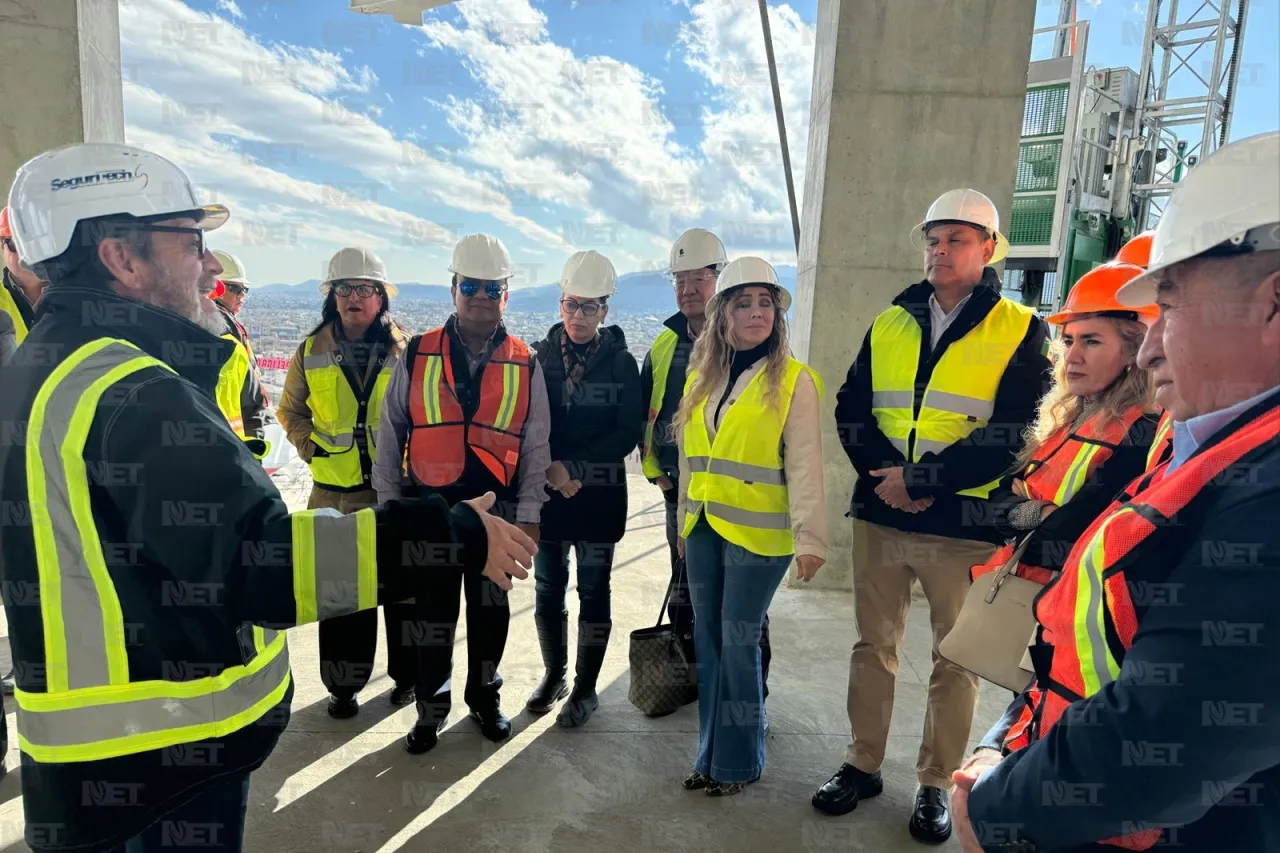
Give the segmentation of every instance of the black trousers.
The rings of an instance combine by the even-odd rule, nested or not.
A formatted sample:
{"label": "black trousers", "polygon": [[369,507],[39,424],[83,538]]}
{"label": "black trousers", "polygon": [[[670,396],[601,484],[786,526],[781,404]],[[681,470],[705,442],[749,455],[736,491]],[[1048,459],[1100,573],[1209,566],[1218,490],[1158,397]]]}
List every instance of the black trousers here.
{"label": "black trousers", "polygon": [[469,709],[485,715],[499,709],[502,679],[498,671],[509,631],[510,609],[507,592],[479,574],[464,577],[462,572],[442,572],[429,595],[417,597],[413,630],[417,655],[416,692],[420,723],[437,723],[445,720],[451,705],[453,650],[460,613],[460,596],[465,595],[468,674],[464,699]]}
{"label": "black trousers", "polygon": [[[674,486],[671,490],[663,493],[666,503],[665,530],[668,543],[671,567],[672,591],[668,606],[668,616],[683,646],[687,658],[692,664],[696,660],[693,637],[694,618],[684,561],[678,556],[677,545],[680,532],[678,528],[678,502],[679,486],[676,476],[667,474]],[[770,621],[766,612],[761,629],[760,645],[762,660],[763,695],[766,699],[769,695],[768,680],[771,660]]]}
{"label": "black trousers", "polygon": [[[378,634],[378,608],[320,621],[319,626],[319,648],[322,681],[329,693],[341,696],[354,696],[366,686],[371,678]],[[414,684],[416,669],[412,630],[414,615],[414,604],[397,603],[382,606],[387,646],[388,674],[398,687]]]}
{"label": "black trousers", "polygon": [[250,784],[249,773],[239,773],[218,781],[191,800],[159,818],[141,833],[109,853],[167,853],[171,851],[198,850],[202,853],[239,853],[243,850],[244,830]]}

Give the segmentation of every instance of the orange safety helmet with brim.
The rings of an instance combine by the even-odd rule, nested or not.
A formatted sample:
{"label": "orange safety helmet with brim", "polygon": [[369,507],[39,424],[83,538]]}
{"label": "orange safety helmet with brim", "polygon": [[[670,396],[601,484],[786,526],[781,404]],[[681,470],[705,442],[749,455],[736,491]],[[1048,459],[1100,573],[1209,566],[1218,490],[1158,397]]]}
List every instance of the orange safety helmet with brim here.
{"label": "orange safety helmet with brim", "polygon": [[1149,327],[1158,319],[1159,309],[1155,304],[1133,308],[1122,304],[1116,299],[1116,294],[1123,285],[1144,274],[1144,269],[1137,265],[1113,262],[1094,267],[1079,279],[1070,291],[1062,311],[1046,318],[1049,323],[1060,326],[1086,315],[1124,315],[1136,318]]}
{"label": "orange safety helmet with brim", "polygon": [[1113,261],[1117,263],[1131,264],[1145,269],[1149,264],[1155,230],[1151,229],[1135,236],[1120,249]]}

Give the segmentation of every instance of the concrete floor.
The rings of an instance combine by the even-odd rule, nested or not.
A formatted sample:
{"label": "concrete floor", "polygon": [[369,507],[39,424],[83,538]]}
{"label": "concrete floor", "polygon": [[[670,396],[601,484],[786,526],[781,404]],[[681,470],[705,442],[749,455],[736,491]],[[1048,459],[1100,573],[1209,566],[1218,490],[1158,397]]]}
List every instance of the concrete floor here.
{"label": "concrete floor", "polygon": [[[437,851],[471,849],[529,853],[624,850],[630,853],[844,851],[887,853],[928,849],[911,840],[905,828],[916,787],[914,765],[926,702],[931,646],[926,605],[918,593],[906,634],[882,795],[842,818],[821,817],[808,804],[812,793],[842,762],[849,737],[845,701],[849,650],[854,640],[851,594],[782,588],[771,607],[773,639],[768,764],[762,780],[737,797],[715,800],[679,788],[690,767],[697,733],[696,705],[659,719],[646,719],[626,701],[628,632],[654,623],[669,574],[660,495],[640,477],[632,477],[630,533],[620,546],[612,581],[615,630],[601,681],[601,709],[583,730],[561,730],[554,725],[554,714],[535,719],[523,711],[523,702],[542,674],[532,615],[532,581],[521,583],[511,597],[513,617],[503,670],[504,710],[513,717],[514,736],[503,745],[491,744],[466,717],[459,694],[447,731],[433,752],[416,758],[402,751],[402,738],[414,721],[414,710],[390,707],[383,649],[379,648],[379,671],[362,696],[361,714],[345,722],[329,718],[318,673],[316,627],[291,631],[290,643],[296,682],[292,722],[266,765],[253,777],[246,846],[248,851]],[[0,852],[24,851],[19,773],[11,772],[0,784]],[[1008,694],[985,684],[972,736],[978,738],[1003,709]],[[306,479],[283,472],[277,479],[292,506],[305,505]],[[465,679],[465,654],[458,654],[456,680]],[[16,768],[19,756],[11,749],[7,766]],[[959,850],[954,838],[938,850]]]}

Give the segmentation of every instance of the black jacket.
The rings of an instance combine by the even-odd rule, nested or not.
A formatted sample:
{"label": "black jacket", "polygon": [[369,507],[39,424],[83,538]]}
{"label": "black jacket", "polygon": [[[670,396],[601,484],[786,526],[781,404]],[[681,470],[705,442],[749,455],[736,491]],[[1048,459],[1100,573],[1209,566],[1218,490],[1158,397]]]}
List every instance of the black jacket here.
{"label": "black jacket", "polygon": [[[654,439],[660,467],[674,483],[677,479],[679,466],[679,452],[672,421],[683,395],[687,370],[694,342],[689,332],[687,318],[680,312],[664,320],[664,326],[677,334],[678,338],[667,378],[661,406],[655,424]],[[641,398],[644,409],[641,415],[642,427],[648,408],[653,386],[653,369],[650,352],[645,357],[641,371]],[[642,453],[643,428],[640,439]]]}
{"label": "black jacket", "polygon": [[[130,681],[187,681],[243,665],[253,649],[248,624],[280,629],[296,624],[292,520],[277,488],[226,422],[213,399],[217,377],[233,346],[174,314],[94,285],[62,283],[44,292],[40,320],[0,378],[0,495],[4,496],[0,536],[0,566],[18,690],[46,693],[44,630],[32,513],[27,501],[26,431],[38,391],[56,368],[85,343],[105,338],[122,339],[173,368],[146,367],[118,380],[102,397],[88,427],[83,458],[90,481],[90,510],[124,622]],[[256,768],[268,757],[289,718],[292,684],[279,703],[257,721],[225,737],[109,759],[76,763],[39,763],[23,753],[22,777],[28,846],[39,850],[99,851],[118,845],[224,776]],[[429,504],[391,503],[375,511],[380,603],[422,594],[427,571],[453,570],[481,568],[486,548],[480,522],[470,510],[452,511],[439,501]],[[411,566],[403,565],[414,541],[445,548]],[[95,798],[107,797],[112,807],[95,806]]]}
{"label": "black jacket", "polygon": [[[1096,469],[1071,499],[1053,512],[1035,528],[1023,557],[1025,564],[1060,572],[1076,540],[1109,505],[1122,490],[1144,472],[1159,420],[1159,415],[1149,414],[1141,417],[1134,423],[1107,461]],[[1010,492],[991,500],[991,518],[1001,535],[1009,539],[1020,539],[1027,531],[1013,529],[1008,522],[1008,512],[1026,499]]]}
{"label": "black jacket", "polygon": [[[1093,842],[1145,828],[1165,828],[1164,847],[1190,853],[1257,853],[1280,850],[1280,678],[1276,677],[1280,638],[1280,525],[1280,445],[1274,438],[1209,483],[1146,551],[1138,551],[1125,567],[1126,582],[1139,619],[1134,642],[1124,656],[1119,678],[1092,697],[1073,704],[1070,712],[1039,741],[1011,755],[982,778],[969,800],[970,817],[987,852],[1023,848],[1029,853],[1117,851]],[[1196,451],[1193,459],[1280,400],[1279,391],[1225,427]],[[1000,743],[1023,703],[1020,697],[983,743]],[[1033,847],[1002,848],[1012,826]]]}
{"label": "black jacket", "polygon": [[[926,452],[919,462],[909,464],[881,431],[872,413],[871,338],[870,329],[837,397],[835,416],[841,442],[858,475],[852,499],[850,516],[903,531],[998,543],[1004,540],[991,515],[990,501],[955,494],[1010,474],[1026,426],[1034,421],[1039,399],[1048,391],[1051,381],[1045,322],[1034,316],[1026,334],[999,382],[990,423],[937,454]],[[921,345],[916,379],[915,404],[917,411],[935,365],[950,344],[972,331],[1000,301],[999,280],[988,266],[983,281],[932,350],[929,299],[934,289],[926,280],[910,286],[892,302],[908,311],[921,326]],[[908,492],[913,499],[933,497],[931,508],[915,514],[889,508],[874,492],[880,480],[868,473],[872,470],[903,465]]]}
{"label": "black jacket", "polygon": [[572,498],[566,499],[554,490],[542,512],[541,539],[546,542],[579,541],[598,543],[620,542],[626,528],[627,496],[626,458],[634,449],[641,436],[644,420],[640,378],[634,357],[629,353],[621,326],[600,327],[601,343],[572,396],[567,394],[560,340],[565,333],[562,322],[552,327],[545,338],[532,345],[544,371],[551,416],[551,460],[565,463],[571,478],[579,480],[584,487]]}

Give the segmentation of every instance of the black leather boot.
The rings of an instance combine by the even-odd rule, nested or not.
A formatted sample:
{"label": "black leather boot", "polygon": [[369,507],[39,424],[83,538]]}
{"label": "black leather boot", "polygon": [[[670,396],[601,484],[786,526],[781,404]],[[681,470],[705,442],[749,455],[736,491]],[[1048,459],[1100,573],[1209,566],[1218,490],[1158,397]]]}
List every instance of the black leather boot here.
{"label": "black leather boot", "polygon": [[535,621],[544,668],[544,678],[527,699],[526,707],[530,712],[540,714],[549,712],[557,701],[565,697],[569,692],[565,677],[567,670],[567,640],[568,616],[550,617],[539,616],[535,611]]}
{"label": "black leather boot", "polygon": [[597,681],[607,649],[612,622],[590,623],[580,622],[575,670],[575,682],[572,692],[557,718],[558,725],[565,727],[576,727],[584,725],[599,707],[596,689]]}

